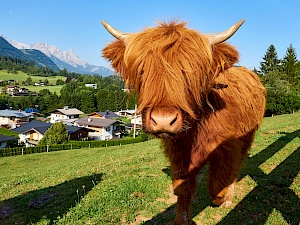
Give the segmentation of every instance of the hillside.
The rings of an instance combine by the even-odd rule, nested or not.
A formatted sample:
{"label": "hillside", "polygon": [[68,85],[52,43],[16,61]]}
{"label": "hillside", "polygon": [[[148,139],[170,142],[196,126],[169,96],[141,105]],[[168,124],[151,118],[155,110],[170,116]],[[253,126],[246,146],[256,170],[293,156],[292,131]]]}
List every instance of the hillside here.
{"label": "hillside", "polygon": [[[169,164],[160,148],[159,141],[155,139],[147,142],[131,145],[103,148],[83,149],[0,158],[0,223],[4,225],[13,224],[106,224],[110,225],[121,224],[172,224],[175,214],[176,197],[171,190],[171,182]],[[300,114],[292,114],[265,118],[257,134],[249,159],[246,160],[238,183],[233,205],[228,208],[220,208],[212,206],[207,192],[205,168],[198,177],[198,189],[192,205],[192,217],[196,224],[299,224],[300,194],[300,175],[299,171],[300,151]]]}
{"label": "hillside", "polygon": [[38,50],[30,49],[22,49],[21,51],[26,55],[30,57],[33,61],[35,61],[36,66],[41,67],[48,67],[54,71],[58,71],[58,68],[56,64],[48,57],[45,54]]}
{"label": "hillside", "polygon": [[58,71],[58,68],[54,62],[48,57],[43,53],[37,50],[30,50],[26,49],[20,50],[16,48],[9,43],[2,37],[0,35],[0,56],[8,56],[10,57],[28,61],[28,62],[33,61],[34,61],[36,66],[41,67],[48,67],[54,71]]}
{"label": "hillside", "polygon": [[55,85],[57,80],[59,79],[64,80],[66,79],[66,77],[60,76],[52,76],[48,77],[38,76],[30,76],[27,74],[21,71],[18,71],[18,74],[8,74],[6,70],[0,70],[0,80],[14,80],[20,82],[25,81],[30,77],[34,83],[35,82],[43,81],[46,79],[48,80],[50,84],[53,84],[50,86],[25,86],[19,85],[20,87],[27,88],[29,91],[34,92],[39,92],[40,90],[47,89],[52,93],[56,92],[59,96],[60,94],[60,89],[64,86],[62,85]]}
{"label": "hillside", "polygon": [[22,72],[23,71],[18,71],[18,74],[15,74],[7,73],[7,70],[0,70],[0,80],[15,80],[20,82],[22,81],[26,81],[28,78],[29,77],[31,78],[33,82],[37,82],[40,80],[44,81],[46,79],[52,84],[54,85],[58,79],[64,80],[65,82],[66,78],[67,77],[61,76],[50,76],[46,77],[40,76],[31,76],[26,73]]}

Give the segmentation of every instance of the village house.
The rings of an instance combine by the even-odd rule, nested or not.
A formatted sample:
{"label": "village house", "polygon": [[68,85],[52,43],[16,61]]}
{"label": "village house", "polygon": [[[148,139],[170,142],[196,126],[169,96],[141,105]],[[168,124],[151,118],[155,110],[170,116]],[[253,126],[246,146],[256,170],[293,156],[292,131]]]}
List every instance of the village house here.
{"label": "village house", "polygon": [[124,126],[122,122],[120,121],[110,119],[95,117],[90,116],[86,116],[79,119],[75,122],[75,125],[80,127],[84,127],[93,131],[90,131],[88,135],[90,139],[101,140],[107,140],[121,137],[124,130]]}
{"label": "village house", "polygon": [[35,92],[30,92],[27,88],[23,88],[15,85],[16,86],[14,86],[11,85],[6,87],[6,93],[11,95],[12,96],[26,96],[33,95],[37,96],[39,94]]}
{"label": "village house", "polygon": [[95,118],[99,117],[98,118],[115,119],[121,117],[117,114],[108,110],[104,112],[94,112],[87,115],[88,116],[97,117]]}
{"label": "village house", "polygon": [[121,116],[125,117],[132,118],[135,116],[136,110],[130,110],[126,109],[128,110],[122,110],[117,112],[118,115]]}
{"label": "village house", "polygon": [[67,106],[66,106],[62,109],[57,109],[50,112],[51,113],[50,118],[50,123],[60,122],[72,124],[78,119],[79,119],[80,115],[82,115],[85,113],[75,108],[70,108]]}
{"label": "village house", "polygon": [[15,92],[19,90],[20,87],[16,85],[8,85],[10,86],[6,86],[6,93],[11,95]]}
{"label": "village house", "polygon": [[25,123],[28,123],[31,117],[31,115],[23,111],[19,110],[13,110],[8,109],[4,110],[0,110],[0,126],[4,126],[13,129]]}
{"label": "village house", "polygon": [[44,83],[40,81],[36,82],[33,84],[36,86],[44,86]]}
{"label": "village house", "polygon": [[[39,145],[38,144],[38,143],[44,136],[45,132],[49,129],[52,124],[40,121],[32,121],[28,123],[13,130],[14,131],[18,133],[19,133],[19,141],[20,143],[24,143],[26,147]],[[71,140],[80,140],[88,137],[88,130],[85,128],[70,126],[66,126],[68,131],[70,141]]]}
{"label": "village house", "polygon": [[18,139],[17,138],[10,136],[0,135],[0,149],[3,148],[9,147],[8,146],[11,141]]}
{"label": "village house", "polygon": [[91,87],[89,88],[97,89],[97,84],[85,84],[86,87]]}

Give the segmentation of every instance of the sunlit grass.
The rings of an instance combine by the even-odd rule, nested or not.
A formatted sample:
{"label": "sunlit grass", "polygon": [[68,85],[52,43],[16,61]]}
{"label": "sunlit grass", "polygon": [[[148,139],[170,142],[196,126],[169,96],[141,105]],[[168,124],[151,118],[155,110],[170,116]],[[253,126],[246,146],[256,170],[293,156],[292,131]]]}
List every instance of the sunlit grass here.
{"label": "sunlit grass", "polygon": [[[176,199],[171,190],[171,182],[169,164],[161,149],[159,140],[152,140],[147,142],[129,145],[102,148],[74,150],[0,158],[0,224],[110,224],[171,224],[175,216],[175,205]],[[198,175],[198,188],[192,204],[192,213],[193,221],[198,224],[298,224],[300,219],[300,148],[300,113],[269,118],[265,118],[257,134],[249,157],[245,162],[236,189],[236,193],[232,206],[228,208],[212,207],[206,186],[206,168]]]}
{"label": "sunlit grass", "polygon": [[28,74],[21,71],[18,71],[18,74],[7,73],[7,70],[0,70],[0,80],[14,80],[19,82],[26,81],[26,78],[27,80],[29,76],[31,78],[33,82],[37,82],[40,80],[43,82],[46,78],[51,84],[55,85],[56,84],[56,80],[61,79],[64,81],[66,80],[66,77],[60,76],[51,76],[47,77],[30,75],[30,73],[28,76]]}

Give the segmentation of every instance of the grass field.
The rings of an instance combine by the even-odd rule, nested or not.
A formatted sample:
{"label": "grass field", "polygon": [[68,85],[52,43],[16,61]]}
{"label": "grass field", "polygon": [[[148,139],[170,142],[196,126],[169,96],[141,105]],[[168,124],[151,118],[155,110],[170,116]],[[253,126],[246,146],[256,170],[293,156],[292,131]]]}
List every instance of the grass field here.
{"label": "grass field", "polygon": [[[11,224],[102,224],[114,225],[119,224],[129,224],[133,225],[142,224],[171,224],[175,216],[176,198],[172,193],[169,165],[160,148],[159,140],[153,140],[143,143],[114,147],[64,151],[0,158],[0,224],[6,225]],[[247,224],[299,224],[300,219],[300,113],[273,117],[264,119],[262,125],[257,134],[250,156],[244,163],[233,204],[230,208],[212,207],[205,182],[206,178],[205,168],[198,176],[198,188],[192,203],[192,215],[194,224],[220,224],[224,225]]]}
{"label": "grass field", "polygon": [[[29,76],[25,73],[21,71],[18,71],[18,74],[13,74],[9,73],[8,75],[7,70],[0,70],[0,80],[15,80],[20,82],[21,81],[25,81]],[[65,81],[66,77],[60,76],[45,77],[39,76],[30,76],[31,78],[33,82],[38,82],[39,80],[43,81],[46,79],[52,84],[56,84],[56,80],[61,79],[64,81]]]}
{"label": "grass field", "polygon": [[[55,86],[26,86],[18,85],[21,87],[27,88],[29,91],[34,92],[39,92],[40,90],[47,89],[51,92],[53,93],[55,92],[59,95],[60,95],[60,91],[63,86],[64,85],[56,85],[56,81],[59,79],[65,80],[67,78],[62,76],[48,77],[34,76],[30,76],[31,78],[33,82],[38,82],[39,80],[43,81],[46,79],[52,84]],[[25,73],[21,71],[18,71],[18,74],[8,74],[6,70],[0,70],[0,80],[10,80],[10,79],[21,82],[21,81],[25,81],[29,76]]]}
{"label": "grass field", "polygon": [[54,86],[19,86],[22,87],[29,89],[28,90],[32,92],[37,92],[37,94],[40,90],[47,89],[52,93],[56,92],[57,95],[60,95],[60,92],[61,88],[65,85],[56,85]]}

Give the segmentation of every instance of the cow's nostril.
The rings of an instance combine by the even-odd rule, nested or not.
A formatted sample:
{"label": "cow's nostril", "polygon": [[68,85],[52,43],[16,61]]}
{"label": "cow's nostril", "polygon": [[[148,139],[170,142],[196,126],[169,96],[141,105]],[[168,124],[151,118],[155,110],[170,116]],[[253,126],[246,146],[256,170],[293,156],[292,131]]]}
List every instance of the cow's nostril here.
{"label": "cow's nostril", "polygon": [[157,125],[157,123],[153,118],[152,116],[151,118],[151,122],[156,125]]}
{"label": "cow's nostril", "polygon": [[171,121],[170,125],[172,126],[177,120],[177,114],[176,117]]}

